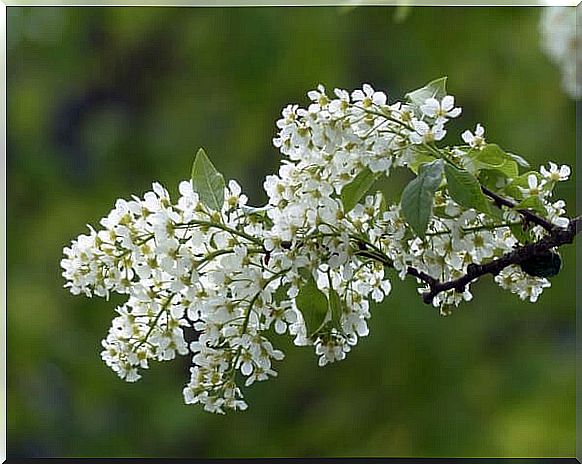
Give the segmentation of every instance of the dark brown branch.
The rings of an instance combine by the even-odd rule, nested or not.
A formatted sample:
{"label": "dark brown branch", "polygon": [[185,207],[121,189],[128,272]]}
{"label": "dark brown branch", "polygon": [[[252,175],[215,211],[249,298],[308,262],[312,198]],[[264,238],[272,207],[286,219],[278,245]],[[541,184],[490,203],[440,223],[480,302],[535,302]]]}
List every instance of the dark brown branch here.
{"label": "dark brown branch", "polygon": [[429,291],[423,294],[423,301],[428,304],[431,304],[435,296],[442,292],[453,289],[459,292],[464,291],[466,285],[482,276],[489,274],[496,275],[508,266],[519,264],[535,256],[539,256],[553,248],[568,244],[573,242],[575,236],[582,231],[582,215],[570,220],[570,225],[566,228],[551,226],[550,233],[537,242],[516,247],[513,251],[507,253],[496,259],[484,264],[479,265],[475,264],[470,264],[467,269],[467,273],[460,278],[446,282],[442,282],[416,269],[409,267],[407,273],[425,282],[429,285]]}
{"label": "dark brown branch", "polygon": [[[441,282],[428,274],[413,267],[407,267],[407,274],[425,282],[429,287],[429,291],[422,294],[423,300],[426,304],[432,304],[433,300],[439,293],[453,289],[459,292],[463,292],[467,284],[487,274],[496,275],[509,265],[517,265],[533,257],[542,255],[549,250],[573,242],[575,236],[582,231],[582,215],[570,220],[569,225],[566,229],[552,225],[550,233],[537,242],[516,247],[513,251],[507,253],[485,264],[470,264],[467,269],[467,273],[460,278],[445,282]],[[382,263],[386,266],[393,267],[393,262],[389,257],[377,250],[371,250],[366,243],[356,240],[359,249],[356,254]]]}
{"label": "dark brown branch", "polygon": [[[537,215],[530,210],[526,209],[519,209],[517,210],[527,221],[540,226],[550,232],[554,229],[554,225],[543,217]],[[510,208],[515,208],[516,204],[512,201],[499,195],[498,194],[483,186],[481,186],[481,189],[484,194],[493,200],[496,205],[500,208],[503,206]]]}

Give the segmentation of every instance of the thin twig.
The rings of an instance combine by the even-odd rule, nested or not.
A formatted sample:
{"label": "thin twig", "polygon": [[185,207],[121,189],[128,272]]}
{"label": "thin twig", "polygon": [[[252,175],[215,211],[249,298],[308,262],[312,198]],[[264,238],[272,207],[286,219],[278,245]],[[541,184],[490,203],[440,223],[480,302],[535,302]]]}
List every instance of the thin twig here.
{"label": "thin twig", "polygon": [[[552,223],[540,216],[527,209],[518,209],[517,211],[523,216],[530,222],[542,227],[551,233],[555,227]],[[486,187],[482,186],[481,185],[481,189],[484,194],[492,199],[498,207],[505,206],[511,208],[515,208],[516,204],[512,201],[497,194]]]}

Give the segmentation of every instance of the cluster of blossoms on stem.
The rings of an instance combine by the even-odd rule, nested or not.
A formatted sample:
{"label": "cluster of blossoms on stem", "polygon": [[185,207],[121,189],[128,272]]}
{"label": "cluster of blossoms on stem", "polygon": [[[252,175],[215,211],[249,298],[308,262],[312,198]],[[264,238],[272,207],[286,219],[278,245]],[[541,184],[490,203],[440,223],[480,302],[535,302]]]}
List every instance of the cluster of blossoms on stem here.
{"label": "cluster of blossoms on stem", "polygon": [[[247,407],[241,388],[277,375],[273,365],[285,355],[272,344],[273,333],[292,336],[296,345],[313,345],[320,366],[343,359],[368,331],[371,302],[381,303],[391,290],[392,277],[416,276],[420,292],[427,292],[427,278],[445,282],[463,275],[471,265],[484,263],[511,251],[516,245],[541,238],[547,232],[543,227],[527,223],[516,208],[533,209],[557,227],[567,227],[564,201],[551,199],[555,184],[570,177],[569,167],[554,164],[519,175],[518,166],[526,166],[525,160],[486,143],[483,125],[462,133],[463,146],[438,147],[447,133],[446,123],[462,113],[444,87],[444,78],[408,94],[405,102],[389,102],[387,96],[368,85],[352,92],[337,89],[330,95],[322,85],[307,94],[310,102],[306,109],[292,104],[283,109],[274,143],[283,157],[277,174],[267,176],[263,185],[270,201],[263,208],[252,208],[235,180],[226,183],[202,151],[196,157],[192,179],[179,183],[179,198],[173,202],[165,188],[157,184],[141,198],[117,201],[113,210],[99,222],[101,227],[77,238],[64,252],[63,275],[72,294],[106,297],[112,292],[127,295],[128,301],[119,307],[103,345],[102,358],[125,381],[135,381],[151,361],[171,360],[178,355],[192,356],[191,378],[182,392],[186,403],[201,403],[206,411],[221,413]],[[499,286],[533,302],[549,284],[548,278],[511,265],[494,278]],[[405,167],[417,175],[405,190],[400,204],[387,205],[381,192],[368,194],[375,181]],[[431,303],[443,314],[473,296],[468,285],[461,292],[453,289],[436,294]],[[477,178],[508,198],[517,208],[499,206],[471,191]],[[463,179],[470,195],[458,190],[458,179]]]}
{"label": "cluster of blossoms on stem", "polygon": [[582,64],[582,45],[579,31],[577,31],[577,22],[581,21],[582,9],[578,6],[554,6],[543,8],[540,25],[542,48],[553,62],[560,67],[562,75],[562,84],[564,89],[572,98],[579,99],[582,95],[582,77],[577,70]]}

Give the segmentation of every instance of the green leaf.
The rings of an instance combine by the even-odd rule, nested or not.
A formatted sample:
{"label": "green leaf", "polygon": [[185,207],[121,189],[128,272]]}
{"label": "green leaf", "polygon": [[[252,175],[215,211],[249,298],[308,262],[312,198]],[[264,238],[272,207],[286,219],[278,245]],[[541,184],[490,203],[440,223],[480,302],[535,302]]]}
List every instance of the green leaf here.
{"label": "green leaf", "polygon": [[380,177],[381,173],[374,173],[367,168],[366,168],[361,172],[348,184],[344,186],[341,192],[341,200],[344,207],[344,212],[346,213],[352,210],[360,200],[370,189],[376,180]]}
{"label": "green leaf", "polygon": [[519,175],[518,163],[512,157],[495,144],[487,144],[482,150],[471,150],[467,155],[471,158],[474,168],[478,170],[485,169],[490,170],[494,170],[509,178],[513,178]]}
{"label": "green leaf", "polygon": [[533,237],[531,233],[531,229],[524,230],[523,224],[519,223],[520,224],[512,224],[510,227],[511,232],[515,237],[521,244],[525,244],[529,243],[533,241]]}
{"label": "green leaf", "polygon": [[433,98],[442,99],[446,94],[446,85],[447,77],[441,77],[441,78],[433,80],[423,87],[413,91],[406,94],[406,98],[414,105],[418,106],[423,105],[428,98]]}
{"label": "green leaf", "polygon": [[411,227],[419,236],[424,237],[432,211],[434,195],[440,184],[443,176],[443,160],[440,159],[424,165],[420,168],[419,175],[406,186],[402,194],[401,203],[402,214]]}
{"label": "green leaf", "polygon": [[418,173],[420,166],[427,163],[435,160],[436,159],[433,155],[426,153],[416,151],[411,162],[407,165],[415,174],[419,174]]}
{"label": "green leaf", "polygon": [[323,325],[328,311],[328,301],[326,296],[318,287],[312,275],[310,274],[304,285],[300,289],[298,294],[295,299],[297,307],[302,314],[306,325],[308,337],[311,337],[319,331]]}
{"label": "green leaf", "polygon": [[382,213],[387,211],[388,207],[385,196],[383,192],[379,192],[380,196],[380,202],[379,209],[380,213]]}
{"label": "green leaf", "polygon": [[329,308],[331,315],[331,320],[332,326],[339,329],[340,327],[340,322],[341,316],[343,312],[343,305],[340,297],[338,293],[334,289],[330,287],[329,292]]}
{"label": "green leaf", "polygon": [[200,148],[197,153],[192,168],[192,176],[193,190],[197,192],[202,203],[211,209],[217,211],[221,211],[224,201],[224,196],[225,182],[223,176],[216,169],[202,148]]}
{"label": "green leaf", "polygon": [[501,222],[505,222],[506,218],[504,216],[504,212],[502,208],[497,207],[494,207],[490,208],[489,216],[494,219],[501,223]]}
{"label": "green leaf", "polygon": [[289,298],[287,293],[291,285],[287,283],[279,286],[272,296],[275,305],[279,305],[282,301],[290,299]]}
{"label": "green leaf", "polygon": [[445,175],[447,180],[448,190],[452,198],[459,204],[467,208],[473,208],[477,210],[488,214],[491,210],[489,201],[486,196],[482,193],[479,181],[470,173],[463,169],[459,169],[447,163],[444,167]]}
{"label": "green leaf", "polygon": [[504,175],[494,170],[484,169],[478,172],[478,179],[481,184],[482,185],[491,189],[492,190],[497,191],[507,185],[508,178]]}
{"label": "green leaf", "polygon": [[530,209],[534,211],[542,216],[547,216],[547,211],[543,204],[542,200],[537,196],[530,196],[521,201],[516,205],[514,209]]}

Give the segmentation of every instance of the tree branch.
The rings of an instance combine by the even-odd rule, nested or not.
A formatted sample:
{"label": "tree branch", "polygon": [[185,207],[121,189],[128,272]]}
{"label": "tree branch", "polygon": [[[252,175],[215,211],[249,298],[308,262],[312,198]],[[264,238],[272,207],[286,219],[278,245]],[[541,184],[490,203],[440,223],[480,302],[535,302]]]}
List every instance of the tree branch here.
{"label": "tree branch", "polygon": [[[554,229],[554,225],[549,221],[542,217],[527,209],[518,209],[517,211],[525,218],[530,222],[540,226],[550,232]],[[482,186],[481,185],[481,189],[484,194],[493,200],[496,205],[500,208],[504,206],[511,208],[515,208],[516,204],[512,201],[497,194],[486,187]]]}
{"label": "tree branch", "polygon": [[568,228],[563,228],[552,226],[550,233],[537,242],[516,247],[513,251],[507,253],[496,259],[484,264],[479,265],[475,264],[470,264],[467,269],[467,273],[460,278],[445,282],[441,282],[425,273],[410,267],[408,269],[408,274],[418,278],[429,284],[429,291],[423,294],[423,301],[427,304],[431,304],[435,296],[442,292],[453,289],[459,292],[464,291],[466,285],[472,281],[477,279],[487,274],[497,275],[502,270],[511,265],[519,264],[535,256],[538,256],[556,247],[573,242],[575,236],[582,231],[582,216],[578,216],[570,220]]}
{"label": "tree branch", "polygon": [[[421,296],[426,304],[432,304],[433,300],[439,293],[453,289],[459,292],[464,291],[466,285],[473,281],[487,274],[497,275],[502,270],[511,265],[519,264],[533,257],[541,255],[553,248],[572,243],[576,235],[582,231],[582,215],[571,219],[568,228],[552,226],[550,233],[537,242],[516,247],[513,251],[507,253],[485,264],[470,264],[465,275],[450,281],[442,282],[428,274],[411,266],[407,267],[407,274],[427,283],[430,289]],[[386,266],[393,267],[393,262],[389,257],[377,250],[370,249],[366,243],[356,240],[358,244],[357,255],[369,258],[380,262]]]}

